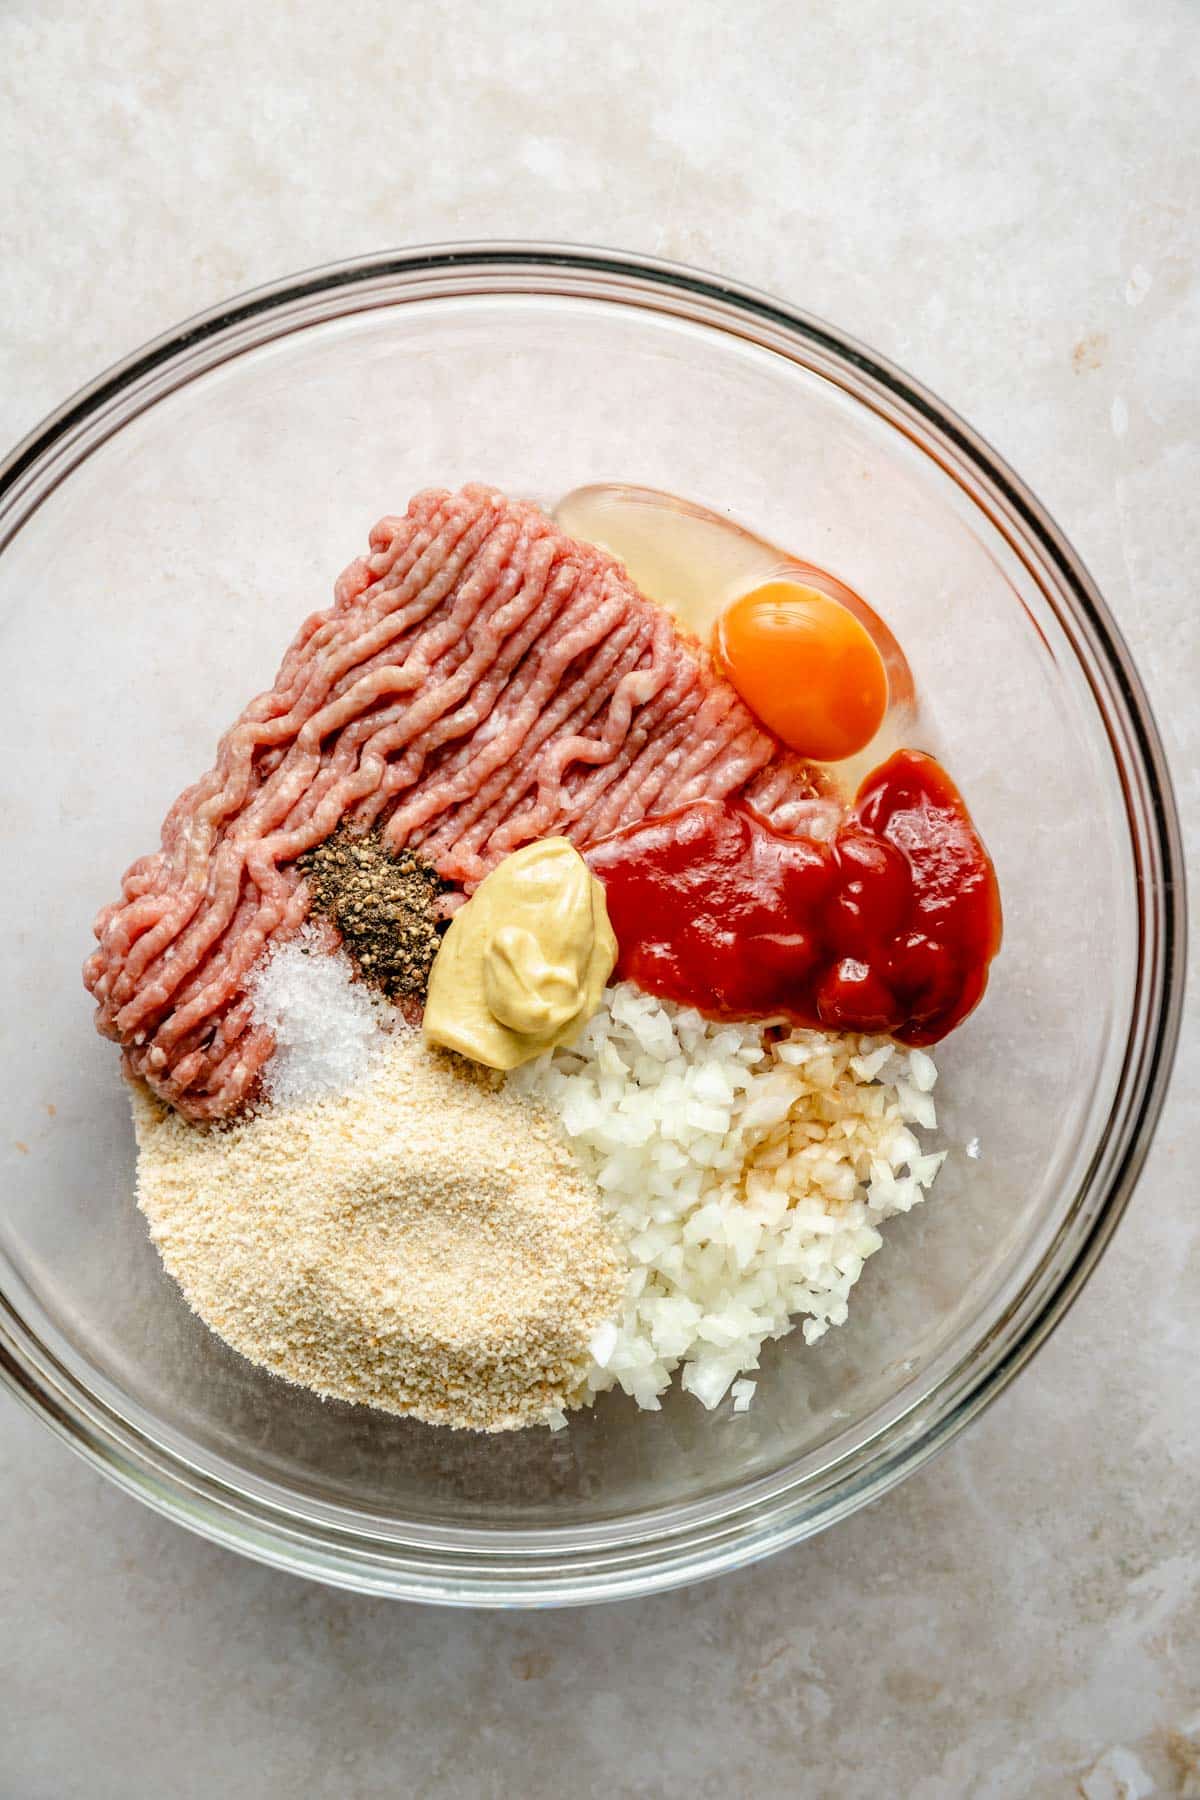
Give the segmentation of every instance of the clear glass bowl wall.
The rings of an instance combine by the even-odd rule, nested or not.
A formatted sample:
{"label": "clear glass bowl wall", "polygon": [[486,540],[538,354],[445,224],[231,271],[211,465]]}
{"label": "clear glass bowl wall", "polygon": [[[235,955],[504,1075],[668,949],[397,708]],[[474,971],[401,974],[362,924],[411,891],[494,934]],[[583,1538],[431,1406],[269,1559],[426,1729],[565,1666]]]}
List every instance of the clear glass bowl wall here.
{"label": "clear glass bowl wall", "polygon": [[[1122,646],[1083,570],[1031,496],[968,429],[912,383],[827,328],[727,283],[605,254],[491,246],[383,257],[279,284],[170,334],[78,396],[9,459],[0,514],[0,633],[6,678],[0,817],[5,859],[0,1355],[8,1381],[71,1442],[140,1496],[210,1536],[323,1579],[415,1598],[516,1605],[617,1596],[716,1572],[814,1531],[890,1485],[946,1439],[1024,1361],[1082,1281],[1120,1212],[1156,1114],[1178,1019],[1181,911],[1175,819],[1153,723]],[[471,478],[549,503],[577,483],[625,479],[703,500],[846,579],[886,617],[907,650],[923,698],[925,739],[942,750],[996,859],[1007,937],[985,1005],[942,1049],[939,1106],[950,1157],[930,1203],[894,1225],[856,1290],[849,1323],[809,1351],[797,1334],[771,1348],[749,1414],[710,1413],[678,1393],[654,1416],[613,1395],[559,1433],[462,1436],[315,1399],[258,1372],[205,1330],[160,1268],[135,1205],[128,1104],[112,1048],[95,1036],[79,975],[93,916],[246,699],[270,682],[284,646],[383,513],[401,509],[414,489]]]}

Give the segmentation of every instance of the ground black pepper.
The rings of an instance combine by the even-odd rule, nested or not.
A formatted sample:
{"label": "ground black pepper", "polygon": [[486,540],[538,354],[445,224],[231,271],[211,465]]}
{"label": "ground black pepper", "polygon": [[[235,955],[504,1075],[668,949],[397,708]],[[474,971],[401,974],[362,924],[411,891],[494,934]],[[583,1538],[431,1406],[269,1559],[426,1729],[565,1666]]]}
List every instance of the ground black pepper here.
{"label": "ground black pepper", "polygon": [[384,845],[379,830],[358,834],[343,827],[299,859],[297,864],[307,878],[312,912],[327,916],[340,932],[346,949],[366,977],[392,999],[424,998],[432,963],[440,943],[437,901],[445,887],[431,867],[408,849],[393,855]]}

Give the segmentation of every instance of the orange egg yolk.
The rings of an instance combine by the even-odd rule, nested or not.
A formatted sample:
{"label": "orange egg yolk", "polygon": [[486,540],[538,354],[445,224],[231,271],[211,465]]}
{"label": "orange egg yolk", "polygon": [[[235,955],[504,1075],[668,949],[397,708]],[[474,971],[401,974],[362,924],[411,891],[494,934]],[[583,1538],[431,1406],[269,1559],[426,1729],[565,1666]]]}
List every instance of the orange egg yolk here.
{"label": "orange egg yolk", "polygon": [[772,581],[736,599],[722,614],[717,625],[717,651],[728,677],[744,701],[770,731],[793,750],[816,761],[833,762],[854,755],[871,741],[883,720],[888,706],[888,680],[881,655],[867,629],[844,605],[817,590],[786,581]]}

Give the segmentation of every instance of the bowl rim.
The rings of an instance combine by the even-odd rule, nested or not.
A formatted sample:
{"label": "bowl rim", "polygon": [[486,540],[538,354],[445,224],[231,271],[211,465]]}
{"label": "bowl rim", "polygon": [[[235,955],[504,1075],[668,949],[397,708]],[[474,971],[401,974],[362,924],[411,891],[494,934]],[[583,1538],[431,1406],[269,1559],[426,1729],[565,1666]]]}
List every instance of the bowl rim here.
{"label": "bowl rim", "polygon": [[[607,1527],[386,1532],[349,1527],[333,1514],[282,1506],[252,1484],[225,1477],[125,1417],[112,1396],[86,1386],[26,1324],[10,1297],[0,1291],[0,1380],[73,1449],[134,1496],[201,1535],[269,1564],[359,1591],[454,1605],[528,1607],[617,1599],[662,1590],[742,1566],[815,1533],[886,1493],[946,1445],[1007,1386],[1066,1314],[1110,1240],[1143,1165],[1165,1097],[1182,1016],[1186,914],[1182,839],[1165,752],[1147,697],[1123,638],[1082,562],[1039,501],[989,444],[922,384],[832,325],[744,284],[664,260],[596,247],[527,240],[417,245],[328,264],[257,287],[195,315],[111,366],[46,417],[0,462],[0,553],[41,503],[103,440],[173,387],[279,334],[265,326],[286,317],[297,331],[348,310],[472,294],[568,295],[630,304],[699,322],[779,352],[836,382],[840,370],[860,400],[864,383],[893,427],[921,427],[948,453],[941,466],[958,479],[955,457],[972,472],[974,502],[1023,534],[1053,575],[1095,665],[1084,669],[1121,781],[1139,902],[1138,975],[1126,1054],[1108,1120],[1083,1180],[1055,1238],[1017,1298],[1027,1311],[990,1365],[974,1369],[978,1342],[959,1361],[960,1382],[941,1383],[836,1464],[806,1499],[777,1481],[659,1515],[641,1511]],[[1081,1240],[1055,1268],[1054,1251],[1086,1198],[1091,1204]],[[123,416],[105,430],[112,408]]]}

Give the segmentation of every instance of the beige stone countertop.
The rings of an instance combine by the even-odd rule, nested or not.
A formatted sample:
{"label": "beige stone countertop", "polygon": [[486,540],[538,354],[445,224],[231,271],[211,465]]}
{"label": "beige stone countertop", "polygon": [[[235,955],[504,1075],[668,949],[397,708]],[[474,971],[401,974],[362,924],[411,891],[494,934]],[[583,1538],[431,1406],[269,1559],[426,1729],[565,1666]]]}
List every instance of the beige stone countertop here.
{"label": "beige stone countertop", "polygon": [[[283,4],[115,0],[103,7],[8,0],[0,9],[0,423],[9,442],[102,366],[197,309],[278,274],[397,243],[493,236],[567,238],[678,258],[766,287],[837,323],[915,373],[981,429],[1039,493],[1081,551],[1131,643],[1162,724],[1193,849],[1200,826],[1200,387],[1200,13],[1193,0],[926,1],[706,0],[654,8],[641,1]],[[454,1614],[351,1597],[253,1565],[185,1533],[113,1489],[7,1397],[0,1404],[0,1800],[259,1800],[372,1796],[874,1796],[909,1799],[1200,1796],[1200,1115],[1200,1031],[1190,1022],[1153,1154],[1121,1230],[1087,1291],[1032,1367],[947,1453],[885,1500],[819,1540],[742,1574],[642,1603],[528,1616]]]}

